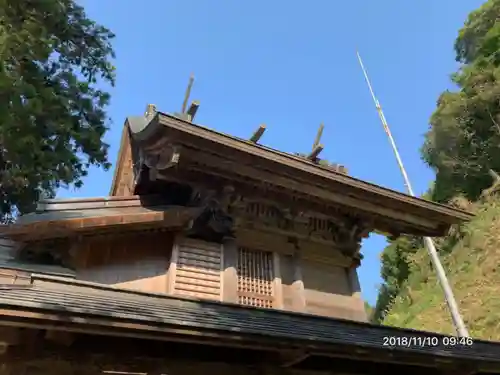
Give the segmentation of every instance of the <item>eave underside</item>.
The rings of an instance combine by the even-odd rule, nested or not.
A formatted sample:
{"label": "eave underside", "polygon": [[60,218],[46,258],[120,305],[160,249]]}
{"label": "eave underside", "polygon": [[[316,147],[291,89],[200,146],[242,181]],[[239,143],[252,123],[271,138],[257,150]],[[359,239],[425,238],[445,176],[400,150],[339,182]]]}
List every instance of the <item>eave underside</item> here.
{"label": "eave underside", "polygon": [[130,199],[125,202],[128,206],[121,205],[120,199],[114,202],[109,200],[101,202],[89,202],[95,204],[106,203],[106,206],[101,207],[64,209],[60,211],[47,211],[42,213],[27,215],[14,224],[4,227],[1,232],[5,236],[14,240],[25,241],[41,240],[55,238],[72,238],[79,235],[88,234],[101,234],[128,231],[136,231],[162,228],[172,230],[184,228],[195,216],[199,215],[199,209],[191,207],[164,206],[160,204],[151,206],[142,206],[143,200],[139,197],[135,197],[134,201]]}
{"label": "eave underside", "polygon": [[161,194],[166,182],[175,182],[211,190],[226,186],[232,186],[235,190],[236,194],[248,199],[260,200],[292,210],[308,213],[314,213],[337,219],[343,218],[360,219],[368,228],[392,235],[409,234],[416,235],[441,236],[445,234],[451,225],[431,217],[420,216],[400,210],[396,207],[390,207],[371,203],[351,197],[338,194],[315,187],[307,188],[305,183],[286,178],[282,179],[279,184],[255,171],[253,178],[242,174],[243,168],[239,168],[239,173],[234,169],[225,168],[223,164],[216,166],[209,166],[204,163],[205,157],[194,154],[188,154],[184,163],[160,176],[163,181],[144,181],[136,189],[136,193],[151,192],[157,194]]}
{"label": "eave underside", "polygon": [[268,354],[256,358],[271,358],[273,353],[286,356],[296,353],[295,359],[303,358],[293,366],[320,369],[326,362],[320,358],[342,358],[365,362],[373,368],[373,363],[388,366],[392,363],[400,366],[411,365],[420,367],[419,371],[432,374],[434,369],[448,366],[483,371],[500,372],[500,344],[476,341],[472,346],[460,346],[415,347],[407,348],[383,346],[383,338],[392,336],[431,337],[436,335],[429,333],[403,330],[301,314],[245,307],[237,305],[190,300],[118,289],[99,285],[52,277],[34,275],[31,284],[13,286],[3,285],[0,300],[0,325],[74,332],[110,336],[129,337],[137,339],[196,344],[200,350],[190,352],[199,354],[209,347],[236,348],[247,351],[249,358],[260,351]]}

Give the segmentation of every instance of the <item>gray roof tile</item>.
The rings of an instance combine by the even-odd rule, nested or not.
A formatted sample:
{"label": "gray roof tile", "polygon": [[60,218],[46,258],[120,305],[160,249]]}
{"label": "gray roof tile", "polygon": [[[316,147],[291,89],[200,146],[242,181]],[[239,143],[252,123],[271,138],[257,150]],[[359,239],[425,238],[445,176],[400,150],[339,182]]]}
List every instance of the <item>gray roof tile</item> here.
{"label": "gray roof tile", "polygon": [[[382,337],[393,336],[421,337],[438,336],[433,333],[398,329],[342,320],[274,310],[250,308],[243,306],[214,302],[191,300],[162,295],[120,290],[116,288],[67,279],[35,275],[32,288],[16,289],[2,288],[0,303],[1,308],[23,308],[105,317],[142,323],[162,325],[166,324],[186,328],[199,328],[222,332],[265,336],[287,341],[333,344],[355,345],[370,348],[382,348]],[[405,349],[424,354],[474,360],[498,361],[500,366],[500,343],[496,343],[476,340],[472,346],[462,346],[414,347]],[[385,348],[389,350],[399,350],[402,348]]]}

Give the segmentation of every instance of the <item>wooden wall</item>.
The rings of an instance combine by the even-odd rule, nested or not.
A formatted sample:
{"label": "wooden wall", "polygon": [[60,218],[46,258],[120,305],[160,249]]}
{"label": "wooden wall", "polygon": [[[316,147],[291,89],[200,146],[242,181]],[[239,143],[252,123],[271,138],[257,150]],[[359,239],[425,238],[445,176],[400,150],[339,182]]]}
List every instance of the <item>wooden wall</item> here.
{"label": "wooden wall", "polygon": [[[249,233],[249,231],[242,231],[237,234],[237,246],[243,246],[258,250],[274,252],[278,257],[279,270],[276,271],[279,276],[279,290],[275,292],[280,295],[282,309],[292,311],[359,321],[368,321],[363,301],[361,297],[356,269],[349,268],[352,261],[341,255],[340,251],[332,247],[306,241],[301,241],[296,245],[292,245],[285,236],[274,235],[267,233]],[[225,270],[226,278],[235,278],[234,271],[226,261]],[[235,256],[235,251],[228,252],[229,246],[225,250],[225,256],[229,259]],[[275,306],[281,304],[276,302]]]}
{"label": "wooden wall", "polygon": [[311,314],[366,322],[367,318],[363,301],[360,294],[356,271],[338,265],[307,259],[305,254],[299,254],[292,255],[281,255],[282,292],[284,309],[292,311],[303,312]]}
{"label": "wooden wall", "polygon": [[283,309],[291,311],[302,312],[306,312],[306,303],[304,289],[304,285],[302,277],[302,272],[300,262],[300,253],[293,254],[282,254],[280,257],[280,261],[283,302]]}
{"label": "wooden wall", "polygon": [[308,261],[304,261],[301,263],[306,305],[306,312],[311,314],[342,318],[351,320],[366,321],[367,319],[364,307],[364,303],[357,292],[350,283],[349,275],[350,269]]}
{"label": "wooden wall", "polygon": [[168,289],[168,279],[170,260],[172,251],[173,237],[172,233],[151,233],[145,232],[140,234],[124,234],[120,236],[91,238],[81,244],[79,251],[80,259],[76,274],[77,279],[121,287],[149,292],[166,293]]}
{"label": "wooden wall", "polygon": [[[304,243],[298,248],[277,237],[273,241],[252,242],[246,237],[229,240],[223,245],[185,238],[171,233],[146,233],[120,236],[112,238],[101,237],[88,240],[81,246],[85,255],[77,272],[78,279],[149,292],[166,293],[182,297],[206,299],[264,307],[360,321],[366,321],[367,317],[360,293],[356,270],[348,268],[344,259],[337,255],[335,250]],[[263,238],[256,233],[252,238]],[[262,253],[261,257],[255,256],[255,252]],[[242,261],[242,256],[247,256],[246,261]]]}

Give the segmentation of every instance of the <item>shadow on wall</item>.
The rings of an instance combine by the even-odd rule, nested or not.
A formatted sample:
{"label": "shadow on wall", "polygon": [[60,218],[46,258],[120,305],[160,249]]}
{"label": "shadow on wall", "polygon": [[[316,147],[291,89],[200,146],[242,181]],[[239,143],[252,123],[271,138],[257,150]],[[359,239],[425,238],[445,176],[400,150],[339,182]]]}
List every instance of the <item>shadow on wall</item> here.
{"label": "shadow on wall", "polygon": [[77,279],[103,284],[152,292],[165,293],[167,286],[167,275],[172,252],[173,236],[170,232],[149,233],[147,232],[120,236],[112,239],[104,238],[91,240],[86,251],[85,267],[77,270]]}

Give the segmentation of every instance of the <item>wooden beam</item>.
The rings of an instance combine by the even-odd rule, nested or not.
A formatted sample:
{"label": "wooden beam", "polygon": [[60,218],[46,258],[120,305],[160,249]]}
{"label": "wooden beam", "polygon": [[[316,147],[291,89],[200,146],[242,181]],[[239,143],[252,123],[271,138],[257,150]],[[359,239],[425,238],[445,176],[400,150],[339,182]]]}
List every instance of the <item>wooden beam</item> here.
{"label": "wooden beam", "polygon": [[312,151],[307,157],[307,159],[312,160],[312,161],[316,160],[321,152],[324,148],[324,146],[320,144],[319,144],[315,146],[315,147]]}
{"label": "wooden beam", "polygon": [[188,118],[191,123],[194,119],[198,109],[199,109],[200,102],[198,101],[193,101],[187,111]]}
{"label": "wooden beam", "polygon": [[191,74],[189,80],[189,81],[185,94],[184,100],[182,106],[181,113],[186,113],[187,106],[187,102],[188,103],[191,91],[194,81],[194,76],[195,75]]}
{"label": "wooden beam", "polygon": [[258,129],[255,131],[250,139],[250,142],[254,143],[258,143],[258,142],[264,133],[266,129],[266,127],[263,123],[262,125],[260,125]]}
{"label": "wooden beam", "polygon": [[35,222],[27,224],[13,224],[4,226],[0,229],[0,233],[7,237],[16,238],[23,240],[45,239],[70,236],[79,233],[87,232],[107,228],[122,228],[126,231],[143,224],[149,227],[180,228],[186,225],[192,218],[197,216],[201,212],[200,208],[172,207],[165,211],[143,210],[139,212],[132,212],[125,214],[119,215],[88,217]]}
{"label": "wooden beam", "polygon": [[348,171],[346,167],[342,165],[339,165],[338,168],[338,172],[344,174],[346,174],[347,176],[348,172]]}
{"label": "wooden beam", "polygon": [[[364,213],[371,216],[384,217],[395,223],[395,227],[401,226],[402,222],[418,228],[425,229],[432,233],[437,230],[437,236],[439,232],[435,227],[434,219],[432,217],[416,215],[392,206],[385,206],[367,199],[366,195],[356,196],[343,193],[332,189],[331,185],[321,186],[308,184],[307,180],[297,178],[292,178],[264,170],[260,170],[248,165],[242,164],[232,160],[218,156],[190,149],[186,156],[190,160],[199,163],[200,159],[206,167],[201,167],[206,172],[210,167],[210,174],[217,176],[221,170],[224,174],[230,173],[234,176],[243,176],[254,181],[265,181],[267,184],[272,185],[276,188],[294,192],[303,193],[320,200],[324,204],[333,204],[342,206],[358,212],[358,214]],[[188,168],[193,171],[200,172],[200,167],[191,164]],[[378,227],[379,231],[387,228]],[[212,166],[217,166],[216,169]]]}
{"label": "wooden beam", "polygon": [[313,152],[315,149],[320,143],[324,128],[324,124],[322,123],[321,123],[318,130],[314,143],[312,148]]}

